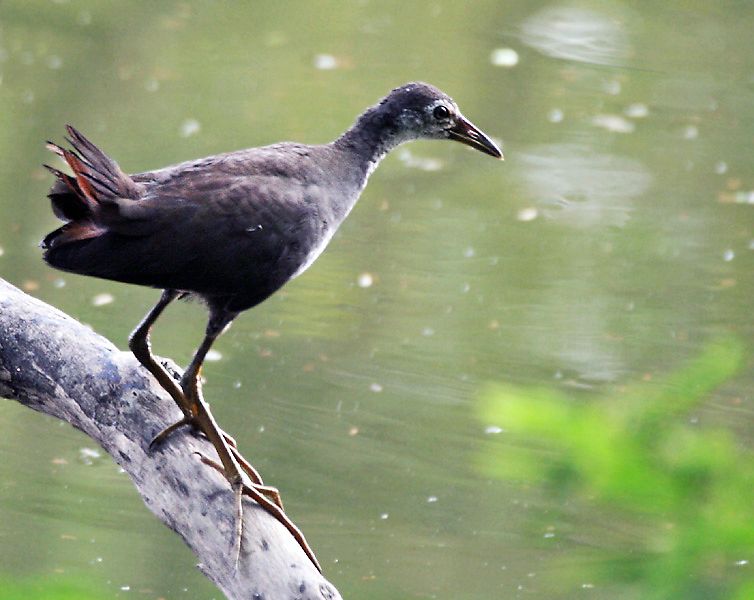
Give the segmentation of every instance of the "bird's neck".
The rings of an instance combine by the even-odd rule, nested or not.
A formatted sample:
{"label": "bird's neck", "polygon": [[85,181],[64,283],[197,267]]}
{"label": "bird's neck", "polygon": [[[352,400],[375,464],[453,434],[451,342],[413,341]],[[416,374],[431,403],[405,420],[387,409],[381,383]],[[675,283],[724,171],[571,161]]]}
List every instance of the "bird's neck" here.
{"label": "bird's neck", "polygon": [[365,169],[365,178],[373,171],[385,155],[399,144],[409,140],[407,136],[401,134],[401,130],[395,122],[393,115],[381,104],[370,108],[361,115],[350,129],[334,142],[335,146],[355,154],[363,164]]}
{"label": "bird's neck", "polygon": [[366,110],[347,131],[331,144],[342,156],[341,166],[345,166],[347,174],[343,179],[349,182],[350,193],[345,195],[333,207],[337,223],[341,222],[350,211],[367,183],[369,177],[387,153],[401,143],[410,140],[405,134],[405,128],[397,127],[394,116],[382,103]]}

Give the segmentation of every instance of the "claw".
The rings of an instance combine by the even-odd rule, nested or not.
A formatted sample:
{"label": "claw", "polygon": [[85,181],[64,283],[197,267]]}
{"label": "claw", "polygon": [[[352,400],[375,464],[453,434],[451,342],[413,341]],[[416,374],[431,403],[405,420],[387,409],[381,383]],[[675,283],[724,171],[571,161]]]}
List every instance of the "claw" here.
{"label": "claw", "polygon": [[153,451],[155,447],[159,445],[175,431],[185,426],[193,425],[193,421],[191,418],[184,416],[183,418],[164,429],[153,438],[149,445],[149,451]]}
{"label": "claw", "polygon": [[[278,489],[272,486],[267,486],[255,481],[250,485],[244,483],[244,487],[256,490],[271,502],[274,503],[282,512],[284,509],[281,496]],[[225,473],[223,467],[217,462],[198,451],[194,451],[194,452],[204,464],[209,466],[225,477]],[[253,498],[255,496],[248,494]]]}
{"label": "claw", "polygon": [[[264,486],[261,476],[257,470],[239,452],[235,439],[222,430],[221,434],[238,464],[249,477],[254,484]],[[175,431],[185,426],[197,427],[194,418],[185,415],[182,419],[164,429],[154,437],[149,446],[149,451],[152,451],[163,442]],[[275,502],[282,508],[282,502],[279,497]],[[200,431],[201,435],[206,435]],[[224,473],[221,469],[220,473]]]}

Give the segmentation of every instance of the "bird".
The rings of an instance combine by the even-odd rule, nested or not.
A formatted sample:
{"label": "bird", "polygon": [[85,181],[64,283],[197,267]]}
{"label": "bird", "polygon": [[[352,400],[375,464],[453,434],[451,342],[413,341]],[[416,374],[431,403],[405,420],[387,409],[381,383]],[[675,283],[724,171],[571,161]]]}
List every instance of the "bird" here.
{"label": "bird", "polygon": [[[285,514],[278,490],[265,485],[257,472],[241,455],[234,440],[219,427],[202,395],[200,375],[203,363],[214,341],[240,313],[256,306],[306,270],[323,251],[364,190],[370,176],[387,153],[403,142],[420,139],[454,140],[495,158],[504,159],[498,146],[464,116],[451,96],[424,82],[412,82],[396,88],[364,112],[333,142],[319,145],[285,142],[205,157],[146,172],[127,175],[118,164],[71,125],[66,125],[68,148],[49,141],[46,146],[67,164],[70,174],[44,164],[56,179],[48,194],[54,214],[64,223],[42,239],[43,259],[50,266],[66,272],[161,289],[161,297],[129,336],[129,347],[137,360],[150,372],[183,413],[181,419],[155,436],[151,448],[163,443],[176,430],[187,425],[207,436],[220,460],[201,459],[224,475],[235,494],[237,554],[242,541],[242,495],[249,496],[288,528],[314,565],[322,571],[302,533]],[[150,330],[167,306],[178,298],[200,299],[209,311],[204,337],[178,382],[151,353]]]}

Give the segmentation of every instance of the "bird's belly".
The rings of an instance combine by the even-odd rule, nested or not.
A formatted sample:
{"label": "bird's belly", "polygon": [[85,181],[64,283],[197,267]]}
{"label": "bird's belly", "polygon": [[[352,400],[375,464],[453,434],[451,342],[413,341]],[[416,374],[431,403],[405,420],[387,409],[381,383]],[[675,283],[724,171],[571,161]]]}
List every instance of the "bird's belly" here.
{"label": "bird's belly", "polygon": [[333,228],[325,233],[310,249],[304,260],[291,276],[292,279],[297,277],[309,268],[311,265],[319,256],[324,250],[333,236],[335,230]]}

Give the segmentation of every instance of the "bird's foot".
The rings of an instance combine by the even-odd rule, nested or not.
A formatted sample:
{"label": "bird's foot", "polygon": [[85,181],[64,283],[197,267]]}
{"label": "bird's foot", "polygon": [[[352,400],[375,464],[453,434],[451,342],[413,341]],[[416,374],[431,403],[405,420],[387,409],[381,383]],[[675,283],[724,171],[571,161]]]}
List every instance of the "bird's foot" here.
{"label": "bird's foot", "polygon": [[243,538],[243,495],[248,496],[283,525],[298,543],[306,555],[321,573],[321,568],[314,553],[301,531],[284,512],[281,496],[276,488],[264,485],[261,477],[254,467],[238,451],[235,440],[219,429],[209,413],[206,404],[202,403],[199,414],[195,417],[184,417],[158,434],[150,445],[150,449],[163,441],[174,432],[184,426],[192,426],[205,435],[213,444],[222,462],[218,462],[197,451],[195,452],[202,462],[218,471],[230,484],[234,492],[236,526],[233,546],[235,559],[234,568],[238,566]]}
{"label": "bird's foot", "polygon": [[[265,487],[260,474],[249,461],[244,458],[238,449],[235,439],[222,430],[218,430],[227,445],[234,458],[253,483]],[[173,433],[183,427],[187,426],[192,428],[208,438],[202,429],[198,420],[194,417],[188,416],[184,416],[183,418],[164,429],[155,436],[150,443],[149,450],[152,451],[161,444]],[[282,501],[278,492],[276,502],[281,509],[283,508]]]}
{"label": "bird's foot", "polygon": [[[250,482],[241,481],[242,485],[255,490],[262,494],[269,501],[273,503],[282,511],[284,510],[281,496],[278,489],[273,486],[264,485],[261,481],[258,482],[249,476]],[[202,462],[218,471],[221,475],[226,476],[225,471],[221,464],[215,461],[198,451],[193,451]],[[241,461],[237,460],[241,455],[234,446],[229,446],[234,457],[247,475],[246,469],[242,467],[245,462],[256,474],[256,470],[241,457]],[[260,504],[263,504],[257,501],[255,495],[247,494]],[[231,478],[226,477],[233,487],[234,482],[229,479]]]}
{"label": "bird's foot", "polygon": [[234,568],[237,568],[242,548],[243,534],[243,495],[248,496],[280,522],[296,540],[302,549],[318,570],[321,572],[321,568],[315,555],[301,531],[288,517],[283,510],[281,497],[277,488],[253,483],[239,473],[239,478],[229,477],[221,464],[213,460],[200,452],[195,451],[195,453],[203,463],[215,469],[228,480],[234,493],[235,519],[235,533],[233,545]]}

